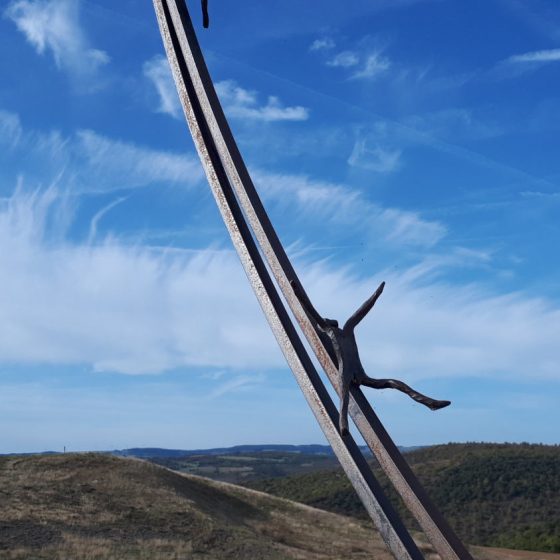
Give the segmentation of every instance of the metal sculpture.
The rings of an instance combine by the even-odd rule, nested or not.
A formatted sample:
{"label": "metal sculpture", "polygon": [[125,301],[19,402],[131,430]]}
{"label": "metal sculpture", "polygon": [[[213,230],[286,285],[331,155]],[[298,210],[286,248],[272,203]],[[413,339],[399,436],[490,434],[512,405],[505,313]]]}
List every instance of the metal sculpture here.
{"label": "metal sculpture", "polygon": [[351,385],[358,387],[362,385],[376,389],[385,389],[390,388],[398,390],[406,394],[416,401],[435,411],[451,404],[449,400],[435,400],[420,393],[401,381],[393,379],[373,379],[366,374],[361,361],[354,332],[355,328],[373,307],[383,291],[386,282],[381,284],[371,297],[348,319],[342,328],[339,327],[338,321],[321,317],[316,310],[303,290],[301,290],[296,282],[292,281],[292,286],[306,312],[316,324],[318,329],[326,334],[331,341],[338,364],[340,395],[339,429],[342,436],[348,435],[348,409]]}
{"label": "metal sculpture", "polygon": [[[424,557],[383,492],[363,454],[351,434],[342,437],[339,430],[339,414],[309,356],[270,274],[272,273],[288,305],[336,391],[340,393],[336,355],[331,342],[308,315],[293,287],[297,284],[299,296],[305,293],[263,206],[233,137],[219,101],[206,65],[184,0],[153,0],[165,48],[188,124],[217,204],[252,287],[283,353],[307,401],[340,463],[392,554],[399,559],[419,560]],[[441,557],[447,560],[473,560],[470,555],[430,500],[358,387],[350,385],[349,412],[366,443]]]}
{"label": "metal sculpture", "polygon": [[201,0],[202,13],[203,17],[203,27],[208,29],[209,25],[208,2],[208,1],[209,0]]}

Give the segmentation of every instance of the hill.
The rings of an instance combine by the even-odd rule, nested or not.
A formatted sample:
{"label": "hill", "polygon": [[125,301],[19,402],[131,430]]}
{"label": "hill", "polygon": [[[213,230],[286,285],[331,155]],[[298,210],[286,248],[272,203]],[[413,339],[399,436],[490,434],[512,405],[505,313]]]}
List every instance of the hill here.
{"label": "hill", "polygon": [[[144,459],[179,472],[198,475],[222,481],[240,484],[252,481],[307,473],[336,468],[340,464],[329,445],[293,445],[261,444],[259,445],[240,445],[231,447],[190,450],[158,448],[131,448],[105,452],[121,457],[131,457]],[[57,454],[49,451],[40,453],[6,454],[1,456]],[[368,448],[362,447],[367,458],[372,456]],[[400,448],[404,452],[418,448]]]}
{"label": "hill", "polygon": [[[326,560],[343,558],[389,560],[390,556],[370,523],[319,510],[244,488],[195,476],[183,475],[143,461],[98,454],[68,454],[51,456],[0,457],[0,558],[14,560],[30,559],[41,560],[85,558],[89,560],[114,559],[177,559]],[[478,560],[560,560],[560,556],[476,548],[473,553]],[[430,545],[420,544],[427,555],[432,553]]]}
{"label": "hill", "polygon": [[[560,552],[560,446],[497,444],[450,444],[415,450],[407,454],[407,459],[432,498],[464,541],[482,545],[554,552]],[[247,486],[323,509],[364,519],[365,513],[362,506],[341,470],[337,468],[332,470],[289,477],[250,482]],[[383,474],[376,468],[376,474],[396,504],[398,499]],[[414,524],[403,506],[399,504],[401,514]]]}
{"label": "hill", "polygon": [[98,454],[68,454],[51,456],[1,457],[0,463],[0,558],[5,559],[127,559],[248,559],[263,560],[365,558],[390,559],[380,538],[372,532],[369,523],[364,523],[232,485],[177,473],[143,461]]}

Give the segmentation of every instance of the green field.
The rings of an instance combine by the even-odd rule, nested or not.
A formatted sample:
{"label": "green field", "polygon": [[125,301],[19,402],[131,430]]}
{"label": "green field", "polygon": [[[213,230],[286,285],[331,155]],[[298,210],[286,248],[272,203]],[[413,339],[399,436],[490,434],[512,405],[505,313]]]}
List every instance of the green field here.
{"label": "green field", "polygon": [[293,452],[269,451],[256,451],[239,453],[190,455],[183,457],[149,457],[150,461],[183,473],[199,475],[214,479],[237,484],[245,484],[252,481],[311,473],[336,468],[338,461],[331,453],[317,454],[308,454]]}

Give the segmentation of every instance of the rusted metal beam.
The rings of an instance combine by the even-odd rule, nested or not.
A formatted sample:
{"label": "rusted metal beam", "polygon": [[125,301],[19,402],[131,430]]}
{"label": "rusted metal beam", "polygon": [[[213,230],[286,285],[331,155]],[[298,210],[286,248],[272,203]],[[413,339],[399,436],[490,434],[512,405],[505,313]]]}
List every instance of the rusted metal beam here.
{"label": "rusted metal beam", "polygon": [[[230,183],[215,143],[180,45],[180,38],[173,15],[178,6],[172,1],[154,0],[159,26],[188,124],[218,206],[251,285],[288,363],[292,370],[307,401],[346,473],[389,548],[397,559],[421,560],[422,556],[412,538],[387,499],[355,441],[350,437],[342,438],[338,430],[338,412],[312,363],[269,274]],[[189,17],[184,4],[182,17]],[[185,24],[181,19],[181,29]]]}
{"label": "rusted metal beam", "polygon": [[[174,75],[181,96],[181,81],[187,79],[193,90],[220,161],[272,272],[287,302],[335,389],[339,392],[338,375],[332,347],[310,321],[289,281],[294,281],[303,289],[263,206],[236,144],[218,99],[195,34],[184,0],[154,0],[161,28],[161,18],[158,10],[165,10],[168,18],[167,28],[174,34],[172,55],[181,59],[185,68],[183,73],[174,68]],[[470,555],[429,498],[360,390],[353,387],[350,408],[350,413],[361,434],[406,504],[411,511],[442,558],[457,560],[473,560]],[[174,64],[167,48],[169,60]]]}

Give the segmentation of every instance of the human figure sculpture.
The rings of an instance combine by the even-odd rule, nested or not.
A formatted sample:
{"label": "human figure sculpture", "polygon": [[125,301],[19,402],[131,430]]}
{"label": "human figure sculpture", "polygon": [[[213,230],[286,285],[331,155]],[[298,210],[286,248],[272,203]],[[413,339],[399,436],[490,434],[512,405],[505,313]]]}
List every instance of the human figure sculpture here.
{"label": "human figure sculpture", "polygon": [[348,434],[348,416],[349,394],[351,384],[358,387],[362,385],[377,389],[383,389],[390,388],[398,390],[406,394],[416,401],[433,410],[444,408],[451,403],[447,400],[436,400],[419,393],[403,382],[393,379],[375,379],[368,376],[365,372],[360,359],[354,332],[355,328],[373,307],[383,291],[386,282],[382,282],[373,295],[365,302],[357,310],[346,322],[342,329],[338,325],[338,321],[321,317],[313,306],[311,302],[298,283],[292,280],[291,284],[296,295],[310,319],[317,325],[318,329],[327,335],[331,342],[338,362],[338,366],[340,389],[340,406],[339,427],[340,433],[344,436]]}

